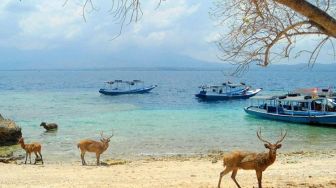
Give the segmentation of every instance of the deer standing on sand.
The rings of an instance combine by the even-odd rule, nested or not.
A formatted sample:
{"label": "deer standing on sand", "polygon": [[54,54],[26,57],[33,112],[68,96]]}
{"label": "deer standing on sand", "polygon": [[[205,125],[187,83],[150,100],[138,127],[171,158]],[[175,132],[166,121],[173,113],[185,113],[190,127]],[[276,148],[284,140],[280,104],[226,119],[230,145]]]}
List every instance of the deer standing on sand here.
{"label": "deer standing on sand", "polygon": [[101,132],[101,137],[100,141],[101,142],[88,139],[82,140],[77,144],[77,146],[80,150],[81,152],[80,157],[81,155],[82,165],[86,165],[86,163],[84,157],[85,153],[88,152],[92,152],[96,153],[97,162],[97,166],[101,165],[100,164],[100,155],[105,151],[106,151],[109,146],[110,138],[113,137],[113,134],[109,137],[104,138],[103,136],[103,132]]}
{"label": "deer standing on sand", "polygon": [[276,153],[277,149],[281,148],[281,143],[286,136],[287,132],[283,135],[281,130],[281,135],[279,140],[275,144],[271,144],[271,143],[261,138],[261,132],[260,128],[258,132],[257,130],[257,135],[258,139],[265,143],[265,148],[269,149],[269,152],[261,153],[257,153],[242,151],[237,151],[231,152],[225,155],[224,154],[223,165],[226,168],[220,174],[218,185],[218,188],[220,188],[221,181],[223,176],[232,171],[231,177],[237,186],[241,188],[235,178],[237,173],[238,169],[251,170],[255,170],[257,175],[258,183],[258,188],[262,188],[262,172],[269,166],[273,164],[276,158]]}
{"label": "deer standing on sand", "polygon": [[29,155],[30,163],[31,165],[31,153],[34,152],[36,156],[34,164],[36,164],[37,160],[38,156],[39,158],[38,154],[39,154],[43,165],[43,159],[41,153],[41,144],[39,143],[26,144],[24,143],[24,139],[21,137],[18,142],[21,146],[26,152],[25,164],[26,164],[28,155]]}

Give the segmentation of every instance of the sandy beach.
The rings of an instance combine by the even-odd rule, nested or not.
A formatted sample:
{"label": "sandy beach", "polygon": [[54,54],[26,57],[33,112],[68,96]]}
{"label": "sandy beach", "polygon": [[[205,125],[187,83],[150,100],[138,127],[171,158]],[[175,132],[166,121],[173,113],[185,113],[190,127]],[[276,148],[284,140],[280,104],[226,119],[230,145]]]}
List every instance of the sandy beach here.
{"label": "sandy beach", "polygon": [[[170,157],[168,158],[155,158],[138,160],[132,161],[122,164],[107,166],[94,166],[92,159],[89,166],[81,166],[80,163],[64,164],[24,165],[21,160],[16,164],[0,164],[0,187],[119,187],[138,187],[145,188],[149,187],[200,188],[209,188],[217,186],[219,172],[223,169],[221,160],[216,161],[216,159],[209,157]],[[266,170],[263,175],[263,186],[266,187],[326,187],[336,187],[336,158],[334,153],[310,153],[296,152],[298,153],[280,154],[275,163]],[[236,178],[242,187],[257,187],[257,182],[254,171],[249,171],[239,170]],[[236,187],[229,174],[223,177],[222,187]]]}

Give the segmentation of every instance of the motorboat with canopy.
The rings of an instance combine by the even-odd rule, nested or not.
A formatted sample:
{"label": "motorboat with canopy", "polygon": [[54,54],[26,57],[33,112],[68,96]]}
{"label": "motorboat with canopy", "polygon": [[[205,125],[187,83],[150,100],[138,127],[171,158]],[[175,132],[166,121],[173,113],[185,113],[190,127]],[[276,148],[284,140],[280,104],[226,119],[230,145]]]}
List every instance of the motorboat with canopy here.
{"label": "motorboat with canopy", "polygon": [[100,89],[99,92],[99,93],[107,95],[113,95],[132,94],[141,94],[150,92],[153,89],[157,87],[157,85],[155,85],[145,86],[143,81],[139,80],[127,81],[119,80],[115,80],[113,81],[106,81],[105,83],[105,87]]}
{"label": "motorboat with canopy", "polygon": [[[311,92],[301,92],[304,90],[298,90],[294,93],[290,93],[286,95],[280,96],[255,96],[250,98],[251,102],[249,106],[244,108],[245,112],[251,115],[262,118],[283,121],[298,123],[308,124],[327,125],[336,126],[336,98],[330,89],[324,89],[320,90],[316,89]],[[310,91],[305,89],[304,91]]]}
{"label": "motorboat with canopy", "polygon": [[255,95],[260,92],[262,88],[255,89],[251,89],[251,87],[246,85],[245,83],[237,83],[225,82],[219,85],[203,85],[199,87],[201,91],[197,94],[195,96],[203,100],[221,100],[240,99],[246,99],[251,97]]}

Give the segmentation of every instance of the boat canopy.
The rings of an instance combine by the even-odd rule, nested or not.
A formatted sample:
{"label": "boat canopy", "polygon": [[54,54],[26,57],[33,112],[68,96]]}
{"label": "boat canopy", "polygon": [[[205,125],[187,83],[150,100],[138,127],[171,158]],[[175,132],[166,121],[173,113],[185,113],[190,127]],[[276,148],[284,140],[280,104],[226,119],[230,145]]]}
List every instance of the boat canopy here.
{"label": "boat canopy", "polygon": [[114,84],[114,81],[107,81],[104,83],[110,84]]}
{"label": "boat canopy", "polygon": [[247,85],[244,83],[238,83],[224,82],[226,83],[222,83],[221,85],[203,85],[199,86],[199,88],[204,89],[215,89],[228,87],[231,88],[242,87]]}
{"label": "boat canopy", "polygon": [[287,97],[283,99],[279,99],[279,101],[295,102],[312,102],[313,100],[317,100],[315,99],[308,99],[304,97],[306,96],[296,96],[294,97]]}
{"label": "boat canopy", "polygon": [[227,86],[232,88],[239,87],[247,85],[246,84],[242,82],[240,83],[233,83],[229,82],[226,82],[222,83],[223,86]]}
{"label": "boat canopy", "polygon": [[115,80],[113,81],[105,81],[106,84],[111,84],[111,85],[115,83],[125,83],[130,85],[134,85],[136,83],[145,83],[143,81],[139,80],[127,81],[119,80]]}
{"label": "boat canopy", "polygon": [[273,100],[277,98],[277,96],[273,96],[272,95],[268,96],[254,96],[249,99],[256,100]]}

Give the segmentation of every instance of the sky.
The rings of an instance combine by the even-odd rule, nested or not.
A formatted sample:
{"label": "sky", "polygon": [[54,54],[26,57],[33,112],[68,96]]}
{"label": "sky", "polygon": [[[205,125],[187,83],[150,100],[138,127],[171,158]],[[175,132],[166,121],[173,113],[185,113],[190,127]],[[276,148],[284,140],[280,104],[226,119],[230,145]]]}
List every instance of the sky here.
{"label": "sky", "polygon": [[[111,1],[105,1],[93,0],[96,10],[92,10],[88,7],[85,15],[86,22],[83,18],[82,4],[84,0],[70,0],[64,5],[65,0],[42,1],[38,0],[0,0],[0,69],[13,69],[94,68],[129,67],[182,67],[205,66],[215,63],[223,63],[217,57],[219,52],[214,43],[219,31],[224,28],[216,27],[215,22],[208,16],[212,1],[204,0],[167,0],[157,7],[159,1],[142,1],[143,16],[139,22],[125,25],[120,36],[113,39],[119,32],[120,26],[109,12]],[[307,44],[298,42],[298,46]],[[301,62],[301,58],[294,61]],[[329,59],[321,61],[334,61]]]}

